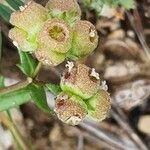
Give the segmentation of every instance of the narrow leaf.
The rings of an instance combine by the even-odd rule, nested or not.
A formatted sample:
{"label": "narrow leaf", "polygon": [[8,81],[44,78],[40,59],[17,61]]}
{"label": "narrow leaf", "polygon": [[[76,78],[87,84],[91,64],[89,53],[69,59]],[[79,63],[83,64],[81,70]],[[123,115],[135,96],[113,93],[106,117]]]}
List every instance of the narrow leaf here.
{"label": "narrow leaf", "polygon": [[12,0],[19,6],[23,6],[24,4],[24,2],[20,0]]}
{"label": "narrow leaf", "polygon": [[48,83],[50,84],[46,84],[46,86],[50,92],[56,96],[62,91],[59,85],[54,85],[56,84]]}
{"label": "narrow leaf", "polygon": [[6,0],[6,1],[13,9],[18,10],[19,10],[19,5],[13,0]]}
{"label": "narrow leaf", "polygon": [[31,84],[29,88],[30,90],[31,96],[33,100],[37,106],[39,108],[43,111],[47,113],[50,113],[51,111],[47,103],[46,94],[43,86],[42,86],[35,84]]}
{"label": "narrow leaf", "polygon": [[8,7],[0,3],[0,16],[7,22],[9,22],[11,14],[13,11]]}
{"label": "narrow leaf", "polygon": [[18,50],[20,58],[20,64],[17,64],[17,65],[24,74],[30,77],[32,77],[34,74],[34,72],[38,64],[38,61],[33,58],[32,55],[26,52],[21,52],[23,51]]}
{"label": "narrow leaf", "polygon": [[29,92],[28,88],[24,88],[22,89],[18,89],[20,90],[13,91],[9,93],[3,94],[0,93],[0,111],[4,111],[13,107],[16,107],[29,101],[30,99],[31,101],[30,90]]}

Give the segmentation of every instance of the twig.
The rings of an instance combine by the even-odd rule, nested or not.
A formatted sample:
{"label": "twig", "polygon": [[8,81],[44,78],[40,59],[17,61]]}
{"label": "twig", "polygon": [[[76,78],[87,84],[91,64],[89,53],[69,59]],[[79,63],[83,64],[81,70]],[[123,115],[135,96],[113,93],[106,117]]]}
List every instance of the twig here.
{"label": "twig", "polygon": [[10,130],[12,134],[15,138],[21,149],[25,150],[29,150],[30,149],[27,145],[27,143],[25,143],[24,139],[22,137],[18,131],[18,129],[17,131],[14,125],[11,121],[4,113],[0,113],[0,122],[1,122]]}
{"label": "twig", "polygon": [[[131,148],[128,144],[123,141],[120,140],[122,139],[113,136],[111,133],[110,135],[108,131],[106,134],[106,132],[101,130],[101,129],[96,127],[93,125],[92,124],[92,123],[86,120],[87,121],[85,121],[79,125],[81,126],[81,127],[85,129],[93,135],[100,139],[108,144],[112,145],[110,146],[116,148],[118,150],[123,150],[121,149],[126,150]],[[134,150],[136,149],[136,145],[134,148],[135,148]]]}
{"label": "twig", "polygon": [[112,111],[112,115],[116,120],[121,127],[126,131],[128,135],[136,144],[139,149],[139,150],[143,149],[141,150],[148,150],[148,148],[139,137],[134,131],[128,123],[125,115],[121,109],[120,110],[119,106],[113,105]]}
{"label": "twig", "polygon": [[34,77],[32,78],[35,78],[40,70],[42,65],[42,64],[43,63],[39,62],[32,76]]}
{"label": "twig", "polygon": [[26,80],[15,84],[10,86],[6,87],[0,89],[0,94],[3,95],[1,94],[6,94],[10,92],[14,92],[13,91],[21,89],[26,87],[30,84],[32,83],[32,79],[31,78],[27,78]]}
{"label": "twig", "polygon": [[136,19],[136,21],[138,21],[138,22],[136,22],[135,21],[134,17],[133,16],[130,12],[126,11],[127,16],[131,24],[131,25],[135,31],[143,48],[144,51],[149,60],[150,60],[150,50],[146,42],[145,43],[145,38],[141,32],[142,27],[138,28],[137,25],[138,24],[142,24],[140,23],[139,20]]}
{"label": "twig", "polygon": [[84,138],[82,134],[81,133],[78,137],[78,143],[77,150],[83,150],[84,148]]}

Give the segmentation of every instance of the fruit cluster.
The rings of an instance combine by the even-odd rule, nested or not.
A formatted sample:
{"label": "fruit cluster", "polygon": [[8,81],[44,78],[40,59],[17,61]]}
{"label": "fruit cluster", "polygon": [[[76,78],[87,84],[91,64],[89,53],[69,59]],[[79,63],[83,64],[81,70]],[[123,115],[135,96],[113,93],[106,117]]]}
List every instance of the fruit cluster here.
{"label": "fruit cluster", "polygon": [[37,59],[45,65],[51,66],[55,66],[61,63],[66,59],[76,60],[80,58],[84,57],[88,55],[96,48],[98,41],[98,36],[94,25],[87,21],[81,20],[81,11],[79,6],[76,0],[49,0],[45,7],[32,1],[27,3],[25,6],[21,6],[19,11],[13,12],[10,19],[10,23],[15,26],[9,31],[9,36],[13,41],[14,45],[21,51],[33,53]]}
{"label": "fruit cluster", "polygon": [[106,118],[110,109],[110,97],[108,92],[100,86],[100,82],[99,74],[95,72],[95,69],[91,69],[83,64],[79,64],[75,66],[73,63],[69,62],[67,71],[65,71],[61,79],[61,83],[60,84],[62,91],[56,98],[55,111],[59,119],[68,124],[72,125],[76,125],[80,123],[86,116],[96,121],[101,121]]}

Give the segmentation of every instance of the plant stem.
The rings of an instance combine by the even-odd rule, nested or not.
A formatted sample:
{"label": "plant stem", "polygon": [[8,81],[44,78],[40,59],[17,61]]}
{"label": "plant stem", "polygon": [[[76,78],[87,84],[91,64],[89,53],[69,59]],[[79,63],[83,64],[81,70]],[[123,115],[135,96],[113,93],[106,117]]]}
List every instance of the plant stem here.
{"label": "plant stem", "polygon": [[26,87],[30,84],[32,83],[32,79],[28,77],[25,81],[22,81],[13,85],[6,87],[0,89],[0,95],[7,94],[7,93],[15,91]]}
{"label": "plant stem", "polygon": [[17,142],[22,150],[29,150],[29,148],[25,142],[20,134],[14,125],[8,117],[8,115],[7,117],[4,113],[0,113],[0,122],[1,122],[10,130],[12,134],[15,138]]}
{"label": "plant stem", "polygon": [[39,62],[33,74],[33,78],[35,78],[40,70],[41,68],[42,64],[43,63]]}

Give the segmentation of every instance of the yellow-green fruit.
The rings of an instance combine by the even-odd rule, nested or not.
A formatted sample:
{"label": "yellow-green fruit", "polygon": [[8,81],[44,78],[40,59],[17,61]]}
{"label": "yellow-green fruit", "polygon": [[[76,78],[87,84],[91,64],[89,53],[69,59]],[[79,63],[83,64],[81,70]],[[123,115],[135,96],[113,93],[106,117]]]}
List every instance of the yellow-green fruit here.
{"label": "yellow-green fruit", "polygon": [[9,37],[12,39],[15,46],[22,51],[33,51],[37,48],[37,44],[35,42],[31,42],[26,39],[28,39],[28,35],[27,32],[24,31],[16,27],[12,28],[9,32]]}
{"label": "yellow-green fruit", "polygon": [[100,83],[100,79],[93,76],[92,75],[92,69],[82,64],[78,64],[78,65],[73,67],[70,72],[68,69],[66,72],[65,71],[61,79],[61,84],[60,84],[63,91],[70,92],[74,94],[79,96],[84,99],[87,99],[91,97],[98,91]]}
{"label": "yellow-green fruit", "polygon": [[38,31],[39,31],[39,28],[40,30],[42,24],[47,20],[48,10],[41,5],[36,3],[32,1],[33,2],[29,2],[27,5],[23,6],[20,7],[20,11],[17,11],[12,14],[10,18],[10,23],[15,26],[21,29],[22,29],[27,32],[31,35]]}
{"label": "yellow-green fruit", "polygon": [[58,117],[61,121],[70,125],[76,125],[80,123],[85,117],[87,114],[87,107],[83,100],[77,96],[73,95],[69,95],[63,92],[59,94],[56,99],[55,107],[55,111]]}
{"label": "yellow-green fruit", "polygon": [[56,66],[63,62],[65,59],[65,55],[63,54],[51,51],[50,50],[45,48],[43,48],[39,49],[41,48],[37,49],[38,50],[34,51],[35,56],[43,65],[48,66]]}
{"label": "yellow-green fruit", "polygon": [[46,8],[48,8],[50,10],[58,10],[62,12],[71,12],[75,11],[78,16],[81,16],[81,11],[79,6],[76,0],[49,0],[47,4],[46,3]]}
{"label": "yellow-green fruit", "polygon": [[97,47],[98,41],[98,37],[97,32],[94,25],[91,23],[87,21],[81,21],[83,20],[79,21],[78,21],[74,27],[74,33],[73,37],[72,48],[70,54],[76,56],[80,58],[81,57],[88,55]]}
{"label": "yellow-green fruit", "polygon": [[38,43],[40,46],[40,47],[48,49],[48,51],[56,52],[61,53],[67,53],[71,47],[72,35],[71,29],[70,28],[64,21],[57,19],[54,19],[47,21],[44,25],[38,36]]}
{"label": "yellow-green fruit", "polygon": [[93,120],[97,121],[101,121],[105,119],[108,116],[111,106],[110,98],[109,93],[103,90],[99,90],[101,91],[98,91],[96,95],[87,101],[88,111],[88,117]]}

